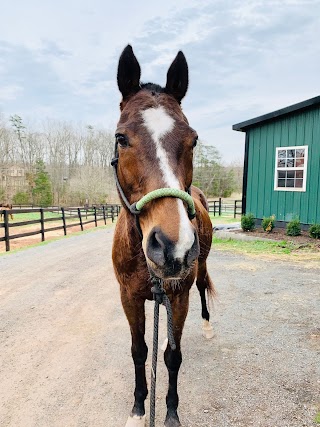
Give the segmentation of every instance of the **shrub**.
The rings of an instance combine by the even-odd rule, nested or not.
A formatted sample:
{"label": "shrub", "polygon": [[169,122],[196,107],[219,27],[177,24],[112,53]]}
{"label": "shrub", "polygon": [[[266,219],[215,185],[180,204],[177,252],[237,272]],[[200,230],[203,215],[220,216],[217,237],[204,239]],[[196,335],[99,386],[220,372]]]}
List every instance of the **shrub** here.
{"label": "shrub", "polygon": [[287,224],[286,231],[286,235],[291,236],[296,236],[301,235],[301,225],[299,219],[293,219]]}
{"label": "shrub", "polygon": [[270,233],[274,229],[275,225],[275,217],[273,214],[272,216],[264,218],[263,219],[261,224],[264,231]]}
{"label": "shrub", "polygon": [[13,197],[13,203],[16,204],[21,205],[25,205],[29,204],[29,197],[28,193],[20,191],[21,192],[17,192]]}
{"label": "shrub", "polygon": [[320,224],[314,224],[310,226],[309,231],[309,236],[316,239],[320,239]]}
{"label": "shrub", "polygon": [[255,219],[253,214],[252,213],[248,213],[248,214],[242,216],[241,219],[241,227],[243,231],[251,231],[255,229]]}

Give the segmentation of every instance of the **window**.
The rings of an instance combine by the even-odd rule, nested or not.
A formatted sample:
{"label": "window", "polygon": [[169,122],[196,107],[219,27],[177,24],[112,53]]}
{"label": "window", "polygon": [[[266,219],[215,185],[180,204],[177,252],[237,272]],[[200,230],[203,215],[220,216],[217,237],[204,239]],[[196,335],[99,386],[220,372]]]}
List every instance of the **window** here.
{"label": "window", "polygon": [[291,147],[277,147],[276,150],[275,178],[274,189],[278,191],[306,191],[307,166],[308,154],[308,146],[295,146]]}

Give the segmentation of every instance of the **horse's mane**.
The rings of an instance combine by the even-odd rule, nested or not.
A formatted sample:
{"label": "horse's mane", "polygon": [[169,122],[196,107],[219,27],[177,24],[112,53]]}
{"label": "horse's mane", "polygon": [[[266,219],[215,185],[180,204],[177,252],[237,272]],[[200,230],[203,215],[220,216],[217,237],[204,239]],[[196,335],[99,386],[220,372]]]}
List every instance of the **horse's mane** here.
{"label": "horse's mane", "polygon": [[162,87],[160,85],[149,82],[150,83],[141,83],[141,85],[140,85],[142,89],[147,89],[149,91],[159,93],[164,93],[165,91],[166,90]]}

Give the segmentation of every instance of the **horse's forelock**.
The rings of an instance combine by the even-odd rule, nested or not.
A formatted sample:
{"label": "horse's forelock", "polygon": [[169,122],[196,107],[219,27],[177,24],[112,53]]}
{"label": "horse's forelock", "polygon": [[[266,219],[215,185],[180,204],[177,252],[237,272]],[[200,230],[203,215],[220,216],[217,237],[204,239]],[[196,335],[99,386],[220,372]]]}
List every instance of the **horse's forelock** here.
{"label": "horse's forelock", "polygon": [[157,84],[152,83],[148,82],[150,83],[141,83],[141,89],[145,89],[151,92],[156,93],[164,93],[165,91],[165,89],[159,85]]}

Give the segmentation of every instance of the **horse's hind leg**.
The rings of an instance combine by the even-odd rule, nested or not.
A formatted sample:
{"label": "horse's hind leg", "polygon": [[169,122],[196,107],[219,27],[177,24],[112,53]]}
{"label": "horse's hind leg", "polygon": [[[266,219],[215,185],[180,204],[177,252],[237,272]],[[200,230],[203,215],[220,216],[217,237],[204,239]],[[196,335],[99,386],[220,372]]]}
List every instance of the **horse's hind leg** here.
{"label": "horse's hind leg", "polygon": [[196,284],[200,294],[202,311],[203,324],[202,328],[204,337],[210,340],[214,335],[213,328],[210,322],[210,316],[207,305],[206,295],[206,291],[209,298],[214,295],[214,287],[212,282],[208,274],[207,270],[206,261],[199,263],[198,266],[197,279]]}
{"label": "horse's hind leg", "polygon": [[130,326],[132,341],[132,345],[131,349],[135,370],[135,378],[134,405],[125,427],[145,427],[145,400],[148,394],[145,369],[145,364],[147,357],[148,350],[144,339],[145,331],[145,315],[144,300],[131,299],[127,298],[126,294],[122,294],[121,297],[124,310]]}

